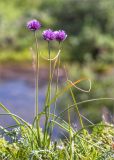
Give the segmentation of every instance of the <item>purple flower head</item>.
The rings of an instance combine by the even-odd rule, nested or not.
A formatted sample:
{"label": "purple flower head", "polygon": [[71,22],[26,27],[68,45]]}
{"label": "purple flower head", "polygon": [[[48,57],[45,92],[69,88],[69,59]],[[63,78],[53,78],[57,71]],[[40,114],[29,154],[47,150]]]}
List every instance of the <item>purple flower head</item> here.
{"label": "purple flower head", "polygon": [[67,37],[67,35],[65,31],[64,30],[61,30],[53,32],[55,33],[55,39],[60,42],[65,40]]}
{"label": "purple flower head", "polygon": [[55,35],[53,31],[50,29],[43,31],[42,35],[43,35],[44,40],[49,41],[51,41],[55,39]]}
{"label": "purple flower head", "polygon": [[32,20],[30,20],[27,24],[27,28],[32,31],[34,31],[39,30],[41,26],[40,22],[34,19]]}

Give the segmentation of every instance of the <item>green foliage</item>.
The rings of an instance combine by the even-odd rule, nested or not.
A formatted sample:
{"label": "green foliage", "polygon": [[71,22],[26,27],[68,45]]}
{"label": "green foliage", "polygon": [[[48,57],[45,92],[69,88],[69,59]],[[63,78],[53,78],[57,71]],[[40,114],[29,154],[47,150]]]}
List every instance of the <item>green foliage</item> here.
{"label": "green foliage", "polygon": [[[92,132],[90,133],[85,129],[83,129],[79,131],[74,133],[72,138],[73,144],[73,159],[76,160],[82,160],[80,159],[87,160],[113,160],[114,151],[113,150],[113,145],[114,127],[113,125],[102,123],[101,123],[94,126],[90,126],[92,127]],[[31,145],[30,139],[32,139],[33,134],[29,133],[28,135],[28,131],[26,127],[22,127],[20,131],[21,135],[21,136],[17,141],[13,142],[9,142],[5,140],[5,138],[0,137],[0,159],[2,160],[6,158],[8,160],[29,160],[27,159],[34,160],[59,160],[57,159],[64,160],[69,160],[70,154],[70,141],[67,139],[62,142],[52,142],[50,147],[49,149],[45,149],[37,147],[33,149]],[[37,143],[35,139],[34,138],[33,145]],[[18,132],[18,129],[15,129],[15,132]]]}
{"label": "green foliage", "polygon": [[[8,0],[5,2],[1,0],[0,10],[1,26],[1,39],[0,37],[2,51],[0,61],[6,61],[6,59],[13,61],[21,61],[24,59],[30,60],[30,55],[29,57],[25,49],[21,54],[21,50],[31,44],[33,39],[31,34],[29,37],[27,30],[23,27],[29,18],[39,18],[46,28],[51,21],[54,29],[60,28],[64,28],[70,36],[69,40],[67,40],[66,51],[71,53],[67,58],[73,60],[77,60],[82,63],[83,70],[81,73],[79,68],[77,68],[78,76],[81,75],[85,76],[86,73],[91,76],[92,70],[85,67],[84,62],[92,62],[90,67],[96,72],[92,74],[93,78],[100,74],[102,82],[102,86],[99,83],[99,78],[96,78],[97,82],[94,86],[92,95],[88,94],[88,96],[84,93],[78,94],[76,98],[72,87],[83,81],[82,79],[71,83],[66,76],[68,84],[59,90],[58,85],[58,74],[56,78],[56,90],[54,95],[52,98],[51,92],[52,82],[55,69],[59,69],[59,55],[56,58],[52,69],[51,59],[49,59],[50,66],[49,71],[49,84],[47,89],[47,93],[43,108],[43,112],[38,113],[38,90],[39,56],[37,45],[37,36],[36,39],[36,73],[36,114],[32,125],[29,124],[17,115],[11,113],[5,106],[0,103],[0,107],[7,113],[1,113],[0,115],[4,115],[11,116],[16,123],[17,128],[12,129],[13,125],[8,128],[0,127],[0,159],[15,160],[63,160],[114,160],[114,144],[113,140],[114,134],[114,126],[107,123],[94,124],[89,121],[92,125],[85,126],[83,122],[82,116],[79,111],[77,104],[84,104],[84,102],[76,103],[77,98],[81,101],[88,97],[92,98],[102,96],[112,95],[113,91],[107,89],[105,93],[101,86],[108,88],[110,84],[110,78],[107,78],[107,81],[104,81],[103,73],[106,72],[108,64],[113,62],[112,56],[114,52],[113,39],[113,29],[114,25],[113,18],[114,10],[113,12],[114,3],[112,0],[108,1],[104,0],[98,1],[93,1],[89,0],[87,1],[61,0],[61,4],[58,0],[42,1],[37,1],[31,2],[28,0],[23,1],[17,0],[13,0],[10,4]],[[75,131],[71,124],[70,110],[68,108],[64,111],[65,114],[68,110],[68,122],[53,113],[50,112],[51,105],[54,104],[56,111],[56,105],[57,99],[63,95],[63,94],[70,90],[71,100],[73,101],[74,107],[82,129]],[[53,128],[55,124],[67,132],[68,136],[65,139],[58,142],[52,142],[52,136]],[[88,113],[96,119],[95,110],[99,114],[95,103],[87,107],[89,108]],[[44,131],[41,130],[39,123],[42,116],[45,116],[44,127]],[[5,50],[10,47],[9,53],[4,56],[4,48]],[[71,72],[74,77],[76,70],[72,69]],[[89,86],[84,84],[83,84],[81,84],[81,88]],[[95,62],[91,60],[97,60],[97,67]],[[67,107],[69,107],[69,103],[66,102]],[[50,46],[49,48],[49,58],[50,56]],[[18,50],[17,55],[14,53]],[[105,66],[104,62],[108,63]],[[86,100],[85,103],[90,102]],[[6,7],[6,10],[2,9]],[[64,97],[62,101],[65,101]],[[110,103],[106,104],[110,106]],[[12,50],[15,50],[13,53]],[[100,114],[97,119],[100,117]]]}
{"label": "green foliage", "polygon": [[[55,1],[51,0],[37,1],[31,2],[28,0],[23,1],[21,0],[18,1],[14,0],[9,3],[9,1],[5,1],[1,0],[0,3],[0,17],[1,21],[0,25],[1,27],[0,47],[6,50],[9,48],[13,50],[20,50],[32,44],[32,35],[28,34],[27,30],[23,27],[29,19],[35,18],[40,20],[43,24],[43,26],[48,28],[50,23],[52,25],[51,28],[55,29],[59,28],[61,29],[65,29],[68,34],[69,38],[67,41],[67,45],[64,48],[66,49],[68,56],[63,55],[63,59],[70,60],[76,60],[81,62],[83,61],[87,61],[88,57],[91,57],[93,60],[99,58],[99,55],[103,57],[107,57],[108,55],[108,60],[111,61],[111,57],[114,52],[113,42],[114,40],[113,36],[114,34],[113,30],[114,26],[113,16],[114,18],[114,1],[112,0],[106,1],[108,0],[97,0],[93,1],[89,0],[81,1],[75,0],[77,1],[71,0],[61,0],[60,2],[56,0]],[[65,13],[67,9],[67,14]]]}
{"label": "green foliage", "polygon": [[[69,57],[69,59],[74,60],[81,61],[79,62],[85,61],[83,62],[87,61],[87,55],[88,55],[94,59],[98,58],[98,56],[102,54],[103,58],[106,55],[110,54],[110,58],[113,52],[114,53],[113,41],[114,41],[113,35],[114,35],[113,29],[114,27],[114,23],[113,19],[114,13],[113,6],[114,8],[114,1],[112,0],[106,1],[108,0],[94,0],[96,1],[88,0],[82,1],[75,0],[77,1],[71,0],[61,0],[61,2],[55,1],[54,2],[50,0],[48,1],[45,0],[41,5],[41,10],[47,11],[48,10],[47,14],[48,14],[55,18],[54,24],[54,28],[57,29],[58,27],[60,28],[64,28],[67,32],[69,37],[68,42],[66,48],[69,52],[68,51]],[[67,13],[66,15],[66,11],[67,9]]]}
{"label": "green foliage", "polygon": [[[108,64],[104,62],[104,63],[99,60],[96,64],[96,62],[88,63],[88,65],[82,65],[73,63],[68,65],[69,79],[73,81],[82,77],[88,77],[91,79],[92,85],[91,91],[88,93],[85,92],[78,89],[74,87],[73,90],[75,96],[77,100],[77,102],[80,102],[93,99],[108,98],[113,98],[114,92],[113,87],[114,89],[114,85],[113,81],[114,77],[113,73],[112,64]],[[112,101],[107,99],[102,100],[89,102],[89,103],[80,104],[79,108],[80,108],[81,113],[91,121],[94,123],[97,123],[102,120],[102,116],[107,113],[106,119],[111,122],[113,121],[113,107],[114,109],[113,103],[113,99]],[[72,99],[70,98],[68,92],[61,101],[58,107],[58,111],[59,111],[65,106],[64,108],[66,108],[68,103],[69,104],[72,105],[73,103]],[[84,90],[88,90],[89,86],[89,85],[88,81],[84,81],[79,84],[76,85],[76,87],[78,87]],[[74,115],[74,106],[72,109],[72,115]],[[67,117],[66,113],[64,116]],[[72,120],[73,122],[74,117],[72,116],[73,117]],[[107,110],[104,112],[105,108]],[[65,103],[64,100],[64,99],[66,99]]]}

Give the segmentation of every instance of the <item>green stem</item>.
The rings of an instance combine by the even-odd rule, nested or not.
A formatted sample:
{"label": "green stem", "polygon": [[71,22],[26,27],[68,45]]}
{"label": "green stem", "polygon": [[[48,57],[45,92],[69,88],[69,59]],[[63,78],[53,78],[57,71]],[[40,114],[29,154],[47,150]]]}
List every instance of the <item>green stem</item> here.
{"label": "green stem", "polygon": [[[60,56],[58,56],[58,60],[57,73],[56,85],[56,89],[55,93],[57,96],[58,91],[58,87],[59,77],[59,72],[60,60]],[[55,115],[57,104],[57,100],[56,98],[54,109],[54,115]]]}
{"label": "green stem", "polygon": [[[56,82],[55,95],[56,96],[58,92],[58,88],[59,78],[59,74],[60,60],[60,54],[57,59],[58,62],[57,67],[57,77]],[[54,105],[54,113],[53,114],[55,115],[57,104],[57,100],[56,98]],[[54,127],[54,123],[52,123],[52,128],[50,132],[50,138],[52,135],[53,129]],[[61,48],[61,46],[59,42],[59,51]],[[53,116],[53,122],[54,120],[55,116],[54,118]]]}
{"label": "green stem", "polygon": [[[39,59],[38,46],[38,42],[36,32],[34,32],[35,39],[36,45],[36,72],[35,77],[36,75],[35,80],[36,87],[35,100],[35,104],[36,102],[35,107],[35,113],[36,117],[37,117],[39,116],[37,116],[39,112],[39,108],[38,104],[39,100],[38,99],[39,95],[38,91],[39,83]],[[40,136],[39,123],[39,119],[37,118],[36,121],[36,126],[38,135],[39,143],[40,141]]]}
{"label": "green stem", "polygon": [[[48,47],[49,61],[49,103],[50,105],[51,99],[51,84],[52,72],[51,59],[51,54],[50,47],[50,43],[48,40]],[[51,105],[48,106],[48,116],[47,125],[47,129],[50,129],[48,127],[50,126],[48,126],[49,124],[48,120],[49,122],[50,111]],[[50,139],[49,141],[48,148],[50,145]]]}
{"label": "green stem", "polygon": [[77,105],[76,98],[74,96],[72,89],[70,88],[71,95],[75,105],[75,108],[77,112],[79,118],[80,124],[82,128],[84,127],[82,119]]}
{"label": "green stem", "polygon": [[70,160],[74,159],[73,158],[73,151],[74,147],[73,140],[72,141],[73,134],[71,129],[71,125],[70,114],[70,110],[68,110],[68,117],[69,131],[69,136],[70,144],[69,142],[70,148]]}
{"label": "green stem", "polygon": [[[57,70],[57,74],[56,85],[56,90],[55,93],[57,97],[58,89],[59,78],[59,74],[60,60],[60,55],[59,55],[57,60],[58,60]],[[54,116],[55,114],[56,108],[57,100],[56,98],[55,102],[54,111]],[[61,48],[61,43],[59,41],[59,51]]]}
{"label": "green stem", "polygon": [[[50,52],[51,54],[50,49],[50,44],[48,40],[48,47],[49,61],[49,104],[51,100],[51,55]],[[49,107],[49,111],[50,111],[50,105]],[[49,112],[49,113],[50,113],[51,112]]]}
{"label": "green stem", "polygon": [[[51,52],[50,47],[50,43],[48,40],[48,49],[49,63],[49,88],[48,86],[49,93],[47,98],[47,102],[45,108],[45,120],[44,135],[44,145],[45,145],[48,134],[49,124],[50,110],[51,104],[50,106],[51,98],[51,85],[52,79],[52,75],[51,71],[52,73],[51,60]],[[49,148],[50,143],[50,139],[48,145]]]}
{"label": "green stem", "polygon": [[[77,105],[76,99],[72,90],[72,88],[70,88],[71,95],[74,102],[76,111],[78,115],[81,127],[83,128],[84,127],[82,119]],[[68,76],[66,71],[65,69],[66,74],[67,82],[68,80]]]}

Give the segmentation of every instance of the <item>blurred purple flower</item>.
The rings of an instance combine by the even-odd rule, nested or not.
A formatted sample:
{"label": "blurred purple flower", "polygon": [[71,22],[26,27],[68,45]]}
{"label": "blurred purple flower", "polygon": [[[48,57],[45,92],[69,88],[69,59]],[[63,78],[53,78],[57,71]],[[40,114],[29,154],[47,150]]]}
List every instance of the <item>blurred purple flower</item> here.
{"label": "blurred purple flower", "polygon": [[65,40],[67,37],[67,35],[65,31],[63,30],[58,30],[60,31],[56,31],[54,32],[55,36],[55,39],[60,42]]}
{"label": "blurred purple flower", "polygon": [[51,41],[55,39],[55,35],[53,31],[50,29],[43,31],[42,35],[43,35],[44,40],[49,41]]}
{"label": "blurred purple flower", "polygon": [[41,26],[40,22],[35,19],[31,20],[27,23],[27,28],[32,31],[34,31],[39,30]]}

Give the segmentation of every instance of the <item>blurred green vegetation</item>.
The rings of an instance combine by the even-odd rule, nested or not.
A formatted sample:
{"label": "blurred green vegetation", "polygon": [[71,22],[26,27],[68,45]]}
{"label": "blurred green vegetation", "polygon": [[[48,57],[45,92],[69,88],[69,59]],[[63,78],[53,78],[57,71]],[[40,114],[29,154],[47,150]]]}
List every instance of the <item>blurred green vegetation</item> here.
{"label": "blurred green vegetation", "polygon": [[45,11],[45,10],[50,13],[50,14],[54,19],[54,29],[61,28],[65,29],[67,31],[68,35],[68,39],[66,48],[67,48],[70,54],[69,53],[69,58],[72,60],[77,60],[81,62],[82,64],[82,61],[86,61],[87,57],[88,56],[92,58],[92,59],[96,59],[100,56],[98,55],[113,54],[114,52],[114,47],[113,43],[114,37],[113,39],[114,33],[114,23],[113,19],[114,13],[113,7],[114,9],[114,1],[112,0],[106,1],[108,0],[66,0],[56,1],[58,0],[52,1],[54,0],[48,1],[44,0],[41,8]]}
{"label": "blurred green vegetation", "polygon": [[[89,94],[76,91],[76,95],[78,100],[83,100],[92,98],[109,97],[113,97],[114,93],[114,79],[113,72],[114,64],[113,66],[114,58],[114,0],[42,0],[23,0],[14,0],[10,1],[6,0],[0,0],[0,33],[1,31],[0,40],[0,62],[17,61],[30,61],[31,55],[26,53],[29,52],[29,47],[34,47],[34,42],[33,34],[29,32],[26,28],[26,22],[31,19],[35,18],[42,22],[42,28],[38,35],[40,44],[42,50],[46,51],[46,45],[43,41],[41,37],[42,30],[46,28],[59,29],[63,29],[68,33],[68,37],[63,46],[64,54],[62,54],[62,60],[66,61],[70,64],[69,68],[71,79],[78,79],[84,76],[89,76],[92,80],[92,90]],[[105,101],[98,104],[97,103],[85,104],[83,110],[87,107],[90,114],[92,118],[92,115],[96,121],[100,118],[96,117],[95,112],[99,114],[100,106],[107,105],[110,109],[112,113],[113,109],[113,102]],[[83,88],[85,84],[82,84],[81,87]]]}
{"label": "blurred green vegetation", "polygon": [[[104,100],[102,99],[101,101],[100,98],[113,98],[114,92],[114,82],[113,84],[114,78],[114,70],[112,65],[107,64],[103,64],[99,62],[95,62],[88,64],[81,66],[83,65],[77,64],[72,64],[68,65],[68,68],[70,68],[69,79],[73,81],[71,82],[74,82],[79,79],[86,77],[91,79],[91,83],[92,87],[90,92],[88,93],[80,90],[76,88],[73,88],[73,92],[75,95],[77,102],[81,102],[83,101],[95,99],[99,99],[100,100],[94,101],[94,100],[90,102],[79,105],[79,108],[82,114],[83,115],[88,118],[88,119],[94,123],[101,121],[104,114],[106,122],[107,121],[112,122],[114,121],[113,115],[114,117],[114,100],[107,100],[109,99]],[[89,88],[89,81],[85,80],[76,85],[76,87],[78,87],[84,90],[88,90]],[[67,99],[65,106],[71,105],[73,104],[73,100],[71,96],[70,91],[66,98],[65,99]],[[63,100],[60,104],[59,108],[62,108],[64,101],[64,97]],[[72,115],[74,112],[74,108],[72,111]],[[76,115],[73,116],[76,117]],[[97,67],[96,65],[97,63]]]}
{"label": "blurred green vegetation", "polygon": [[68,60],[84,62],[91,58],[93,60],[101,58],[101,57],[107,60],[108,63],[113,62],[112,57],[114,58],[113,54],[114,52],[114,47],[113,43],[114,39],[114,23],[113,19],[114,13],[114,1],[112,0],[106,1],[108,0],[59,0],[61,1],[55,0],[33,0],[32,2],[28,0],[23,1],[21,0],[12,0],[11,2],[2,0],[0,2],[0,25],[1,31],[0,42],[0,46],[1,50],[5,50],[7,53],[7,49],[11,49],[17,51],[24,49],[33,44],[33,38],[32,34],[26,28],[26,22],[31,19],[35,18],[42,22],[42,29],[39,34],[40,43],[42,44],[41,33],[43,29],[47,28],[58,29],[63,29],[67,31],[68,36],[67,40],[64,45],[64,48],[66,51],[67,56],[63,57]]}

